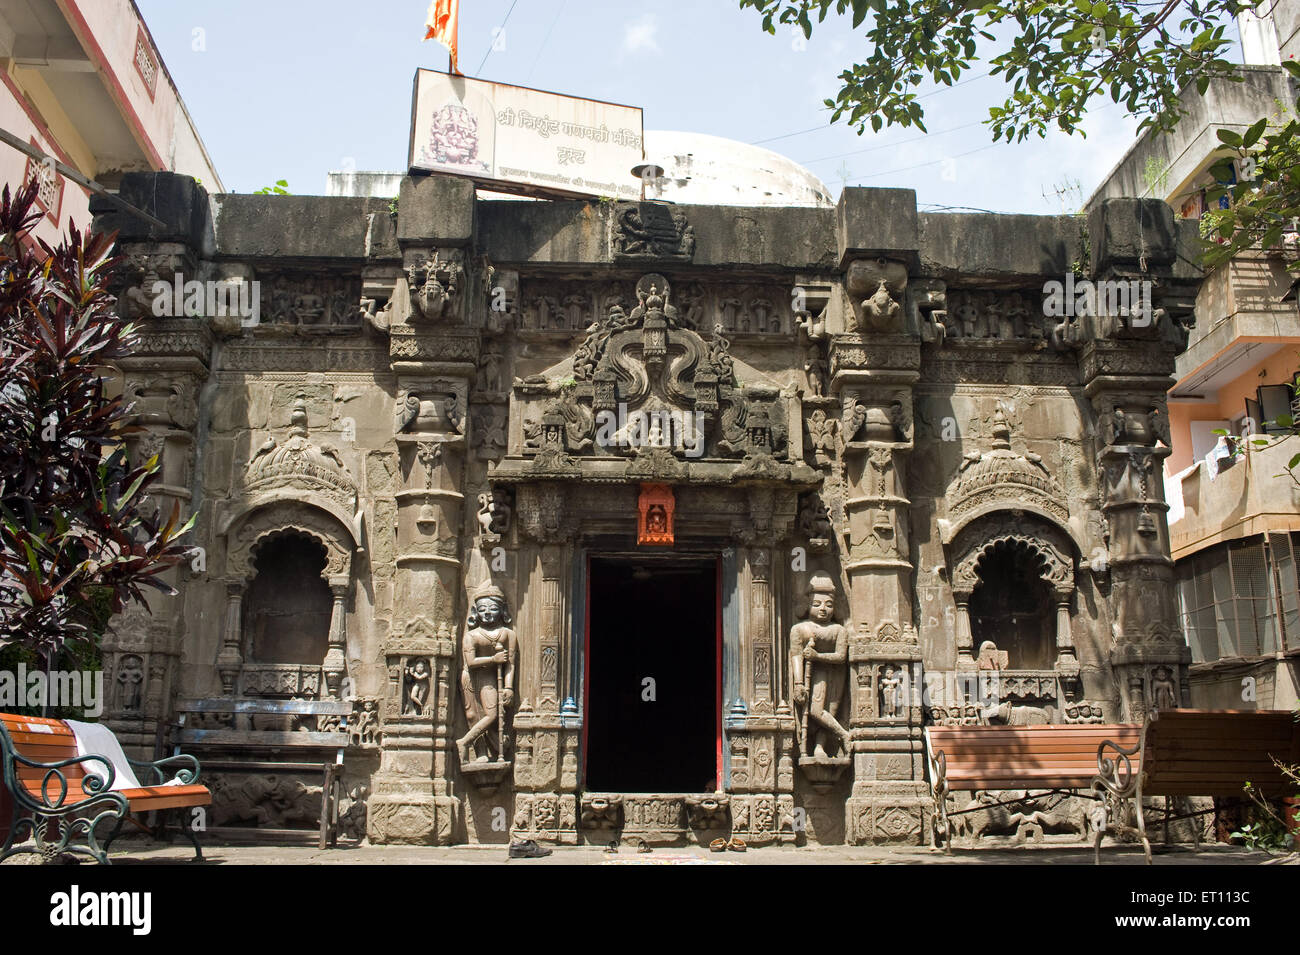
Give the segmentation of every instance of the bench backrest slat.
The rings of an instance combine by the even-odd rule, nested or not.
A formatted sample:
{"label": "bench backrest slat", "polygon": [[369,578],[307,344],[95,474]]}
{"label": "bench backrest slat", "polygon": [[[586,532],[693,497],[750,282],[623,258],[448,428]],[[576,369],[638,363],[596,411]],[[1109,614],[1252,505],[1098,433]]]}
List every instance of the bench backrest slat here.
{"label": "bench backrest slat", "polygon": [[[1140,738],[1141,728],[1138,724],[1053,724],[1037,726],[932,726],[925,729],[931,755],[944,752],[949,788],[956,789],[1088,788],[1098,771],[1098,750],[1107,739],[1127,749],[1135,748]],[[1137,758],[1133,756],[1133,768],[1137,769]]]}
{"label": "bench backrest slat", "polygon": [[246,748],[272,748],[277,749],[301,747],[337,747],[347,744],[347,734],[342,732],[286,731],[253,731],[182,729],[178,734],[178,743],[202,746],[226,746]]}
{"label": "bench backrest slat", "polygon": [[351,716],[353,706],[348,702],[329,701],[206,698],[177,701],[175,711],[181,713],[232,713],[262,715],[304,715]]}
{"label": "bench backrest slat", "polygon": [[1244,783],[1250,781],[1253,787],[1266,795],[1286,794],[1294,789],[1274,763],[1273,758],[1290,765],[1300,761],[1300,735],[1294,714],[1289,711],[1253,711],[1172,709],[1155,712],[1146,728],[1145,744],[1148,756],[1143,768],[1143,794],[1160,795],[1241,796]]}

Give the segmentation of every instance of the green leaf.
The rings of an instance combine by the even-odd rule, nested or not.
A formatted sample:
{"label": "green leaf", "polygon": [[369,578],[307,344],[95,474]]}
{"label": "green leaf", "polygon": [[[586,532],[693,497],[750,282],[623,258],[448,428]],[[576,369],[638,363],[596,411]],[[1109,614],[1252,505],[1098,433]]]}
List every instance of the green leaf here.
{"label": "green leaf", "polygon": [[1248,149],[1255,144],[1263,133],[1267,124],[1267,118],[1260,120],[1249,128],[1242,137],[1241,146]]}
{"label": "green leaf", "polygon": [[1242,143],[1242,139],[1241,135],[1231,130],[1225,129],[1217,129],[1216,134],[1219,140],[1227,145],[1237,147],[1241,147]]}

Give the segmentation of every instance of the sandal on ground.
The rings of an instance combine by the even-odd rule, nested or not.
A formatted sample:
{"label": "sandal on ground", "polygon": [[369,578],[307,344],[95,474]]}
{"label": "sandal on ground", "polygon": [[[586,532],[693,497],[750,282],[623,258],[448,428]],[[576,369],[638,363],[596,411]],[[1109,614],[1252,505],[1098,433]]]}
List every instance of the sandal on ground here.
{"label": "sandal on ground", "polygon": [[742,839],[736,838],[732,838],[730,842],[727,844],[727,848],[732,851],[741,852],[747,851],[747,844]]}
{"label": "sandal on ground", "polygon": [[727,839],[719,838],[712,841],[709,845],[710,850],[714,852],[722,852],[726,851],[728,844]]}

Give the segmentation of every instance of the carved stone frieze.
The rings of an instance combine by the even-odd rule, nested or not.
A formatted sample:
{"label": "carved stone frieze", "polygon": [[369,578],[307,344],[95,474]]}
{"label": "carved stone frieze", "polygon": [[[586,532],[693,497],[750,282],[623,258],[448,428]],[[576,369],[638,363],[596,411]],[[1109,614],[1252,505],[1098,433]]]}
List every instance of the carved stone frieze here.
{"label": "carved stone frieze", "polygon": [[361,275],[350,276],[327,273],[318,274],[283,270],[258,270],[257,279],[261,284],[260,324],[293,326],[304,333],[332,330],[346,331],[361,327]]}

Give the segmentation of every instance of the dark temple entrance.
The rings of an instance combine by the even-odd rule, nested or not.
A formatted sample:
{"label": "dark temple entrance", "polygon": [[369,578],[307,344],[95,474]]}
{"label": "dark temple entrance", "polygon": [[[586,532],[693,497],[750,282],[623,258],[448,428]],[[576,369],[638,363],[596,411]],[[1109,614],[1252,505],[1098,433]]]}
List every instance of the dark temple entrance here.
{"label": "dark temple entrance", "polygon": [[586,790],[598,792],[713,792],[717,783],[720,731],[720,700],[718,566],[714,559],[656,559],[634,557],[590,559],[586,660],[587,680]]}

